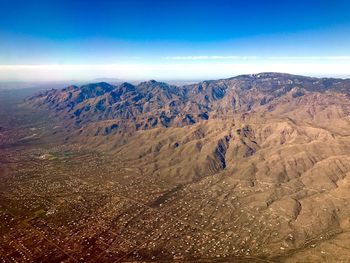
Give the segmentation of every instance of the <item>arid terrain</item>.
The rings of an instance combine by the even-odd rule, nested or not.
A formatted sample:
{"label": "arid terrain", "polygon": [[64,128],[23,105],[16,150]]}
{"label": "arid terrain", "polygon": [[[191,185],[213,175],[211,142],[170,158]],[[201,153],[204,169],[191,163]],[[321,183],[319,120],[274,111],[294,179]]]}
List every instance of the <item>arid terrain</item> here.
{"label": "arid terrain", "polygon": [[103,82],[79,86],[71,86],[39,92],[0,91],[0,257],[3,262],[140,262],[148,261],[171,262],[350,262],[350,80],[325,78],[321,79],[277,73],[262,73],[181,86],[171,85],[153,80],[134,85],[127,83],[113,85]]}

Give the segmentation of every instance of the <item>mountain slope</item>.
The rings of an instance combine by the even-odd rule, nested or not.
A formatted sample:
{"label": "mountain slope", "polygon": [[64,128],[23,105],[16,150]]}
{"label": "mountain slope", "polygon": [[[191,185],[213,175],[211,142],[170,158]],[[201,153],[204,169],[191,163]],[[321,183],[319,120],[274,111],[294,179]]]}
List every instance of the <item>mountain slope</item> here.
{"label": "mountain slope", "polygon": [[80,87],[72,86],[62,90],[51,90],[34,97],[29,100],[33,104],[50,108],[70,123],[79,126],[89,123],[100,121],[108,121],[112,120],[116,122],[113,128],[132,131],[157,127],[179,127],[196,123],[209,118],[224,117],[237,112],[243,113],[253,111],[257,108],[262,108],[266,111],[272,111],[275,102],[282,98],[289,97],[296,102],[298,98],[310,93],[347,92],[346,87],[350,85],[350,80],[330,79],[319,79],[275,73],[262,73],[254,75],[244,75],[229,79],[213,81],[205,81],[197,84],[178,87],[154,81],[143,82],[136,86],[128,83],[124,83],[118,86],[113,86],[106,83],[98,83],[86,85]]}

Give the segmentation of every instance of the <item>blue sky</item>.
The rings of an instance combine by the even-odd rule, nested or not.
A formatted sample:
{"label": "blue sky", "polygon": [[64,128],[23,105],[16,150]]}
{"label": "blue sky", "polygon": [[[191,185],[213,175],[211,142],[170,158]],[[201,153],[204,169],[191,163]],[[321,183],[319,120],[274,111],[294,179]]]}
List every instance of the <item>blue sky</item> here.
{"label": "blue sky", "polygon": [[238,74],[265,71],[284,71],[301,74],[321,76],[350,76],[350,1],[345,0],[271,1],[236,1],[232,0],[200,1],[183,0],[164,1],[151,0],[97,1],[88,0],[82,1],[65,0],[37,1],[0,0],[0,79],[34,80],[87,79],[98,77],[110,77],[132,79],[196,79],[226,77]]}

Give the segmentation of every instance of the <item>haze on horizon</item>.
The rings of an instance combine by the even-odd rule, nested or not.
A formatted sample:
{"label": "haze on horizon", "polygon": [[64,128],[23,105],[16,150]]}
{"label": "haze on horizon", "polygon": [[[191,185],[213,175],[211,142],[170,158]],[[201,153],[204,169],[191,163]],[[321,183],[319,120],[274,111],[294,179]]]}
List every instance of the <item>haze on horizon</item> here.
{"label": "haze on horizon", "polygon": [[0,4],[2,15],[0,19],[0,81],[20,81],[85,80],[97,78],[113,78],[134,80],[145,79],[160,79],[183,80],[224,78],[240,74],[273,71],[313,76],[350,77],[350,18],[348,14],[350,2],[342,0],[330,1],[225,1],[136,1],[37,1],[3,0]]}

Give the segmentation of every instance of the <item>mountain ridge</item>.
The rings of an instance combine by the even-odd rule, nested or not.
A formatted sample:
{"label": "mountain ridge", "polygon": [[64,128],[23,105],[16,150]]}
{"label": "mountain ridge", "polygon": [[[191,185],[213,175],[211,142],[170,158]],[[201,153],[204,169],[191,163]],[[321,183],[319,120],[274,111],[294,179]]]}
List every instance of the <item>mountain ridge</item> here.
{"label": "mountain ridge", "polygon": [[333,91],[347,94],[349,90],[345,87],[350,86],[350,80],[326,78],[321,79],[294,75],[283,73],[275,73],[268,72],[259,74],[241,75],[232,78],[215,80],[203,81],[196,84],[177,86],[153,80],[142,82],[136,85],[125,82],[119,85],[113,85],[103,82],[87,84],[80,87],[73,86],[60,90],[51,90],[29,98],[29,103],[39,106],[44,106],[59,112],[63,111],[64,115],[74,120],[75,125],[100,120],[109,120],[123,118],[130,121],[128,127],[122,124],[124,130],[133,130],[153,128],[158,126],[171,127],[179,127],[207,120],[212,116],[223,115],[233,112],[247,112],[258,106],[270,104],[274,100],[291,92],[293,97],[301,97],[307,92],[320,92]]}

